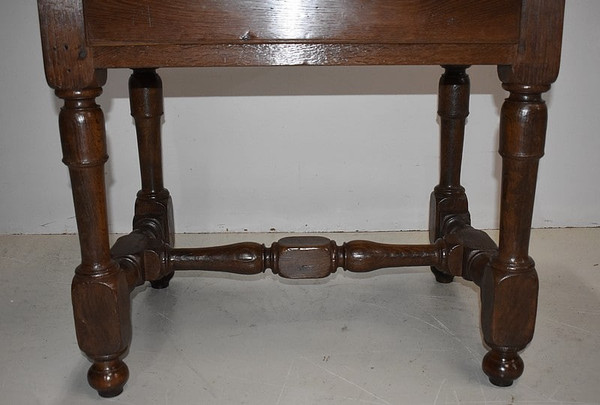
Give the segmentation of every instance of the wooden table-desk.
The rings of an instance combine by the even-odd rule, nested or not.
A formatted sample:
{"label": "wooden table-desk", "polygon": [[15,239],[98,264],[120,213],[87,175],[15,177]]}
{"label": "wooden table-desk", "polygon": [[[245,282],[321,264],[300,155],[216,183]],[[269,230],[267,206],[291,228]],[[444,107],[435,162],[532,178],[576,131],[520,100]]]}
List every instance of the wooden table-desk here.
{"label": "wooden table-desk", "polygon": [[[175,270],[198,269],[254,274],[269,268],[286,278],[323,278],[340,267],[353,271],[369,271],[377,268],[420,265],[430,266],[438,282],[450,282],[455,275],[474,281],[481,288],[481,321],[484,340],[490,350],[483,360],[483,369],[494,385],[507,386],[522,374],[524,366],[518,354],[532,339],[536,314],[538,282],[533,260],[527,255],[538,162],[543,154],[547,112],[542,96],[558,76],[564,0],[105,0],[38,0],[45,69],[48,83],[64,101],[59,120],[64,160],[70,171],[82,258],[73,278],[72,293],[76,332],[80,347],[93,362],[88,373],[89,383],[103,396],[119,395],[128,378],[128,369],[123,360],[131,341],[130,290],[147,280],[156,288],[166,288]],[[156,67],[300,65],[388,65],[392,64],[443,65],[445,70],[439,85],[439,109],[441,132],[441,180],[432,193],[430,212],[430,245],[407,246],[355,241],[339,246],[324,237],[286,237],[269,247],[251,242],[227,246],[192,249],[175,249],[170,195],[162,181],[160,126],[162,111],[162,86]],[[460,180],[464,124],[468,114],[469,80],[465,68],[474,64],[497,64],[500,81],[509,94],[501,110],[499,150],[503,160],[499,244],[471,226],[465,192]],[[103,113],[94,100],[101,94],[107,68],[133,68],[130,84],[131,111],[137,128],[142,187],[137,196],[132,233],[109,246],[103,166],[107,159]]]}

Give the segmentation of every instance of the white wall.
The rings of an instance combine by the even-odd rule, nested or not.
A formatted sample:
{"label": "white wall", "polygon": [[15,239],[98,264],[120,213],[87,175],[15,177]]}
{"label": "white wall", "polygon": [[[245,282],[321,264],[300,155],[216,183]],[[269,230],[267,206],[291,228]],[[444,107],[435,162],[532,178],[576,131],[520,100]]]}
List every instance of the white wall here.
{"label": "white wall", "polygon": [[[166,94],[164,132],[165,179],[175,201],[176,231],[180,232],[378,230],[427,229],[429,193],[437,180],[438,132],[435,111],[439,67],[279,68],[176,70],[161,70]],[[56,115],[60,105],[44,82],[35,0],[0,0],[0,233],[52,233],[75,232],[75,224],[66,167],[62,164]],[[535,227],[599,226],[600,185],[597,179],[600,172],[599,102],[600,80],[597,73],[600,62],[600,3],[596,0],[569,0],[567,6],[561,78],[547,96],[550,112],[546,157],[542,160],[534,221]],[[505,93],[500,89],[493,66],[471,68],[472,94],[463,182],[469,194],[474,225],[485,228],[496,228],[500,166],[496,152],[498,111]],[[110,160],[106,169],[109,186],[111,231],[129,231],[134,197],[139,185],[134,133],[127,100],[127,71],[111,71],[101,101],[106,113]]]}

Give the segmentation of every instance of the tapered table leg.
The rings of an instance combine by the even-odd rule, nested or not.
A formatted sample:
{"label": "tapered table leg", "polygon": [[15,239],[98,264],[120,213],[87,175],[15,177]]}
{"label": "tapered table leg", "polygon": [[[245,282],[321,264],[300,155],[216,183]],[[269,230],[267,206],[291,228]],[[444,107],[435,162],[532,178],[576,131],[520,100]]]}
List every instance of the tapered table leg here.
{"label": "tapered table leg", "polygon": [[59,116],[59,122],[64,161],[69,168],[81,251],[81,263],[76,270],[72,285],[72,298],[77,338],[80,348],[93,362],[88,373],[88,382],[102,396],[109,397],[117,395],[121,392],[129,374],[126,364],[122,361],[131,341],[130,299],[126,276],[110,255],[107,219],[104,167],[107,157],[103,114],[94,99],[102,93],[101,87],[81,90],[57,90],[56,95],[65,101]]}
{"label": "tapered table leg", "polygon": [[503,161],[500,224],[499,249],[484,272],[481,288],[482,312],[481,318],[484,340],[491,350],[483,359],[483,369],[494,385],[508,386],[523,373],[524,366],[518,353],[530,342],[533,336],[537,308],[538,280],[533,260],[528,256],[530,231],[539,158],[543,156],[547,117],[547,108],[541,96],[550,86],[529,86],[505,83],[504,88],[511,93],[502,106],[500,129],[500,153]]}
{"label": "tapered table leg", "polygon": [[[450,215],[463,215],[465,223],[469,223],[467,197],[460,181],[464,139],[464,132],[466,120],[469,113],[470,81],[466,72],[467,66],[444,66],[445,71],[439,81],[438,104],[438,114],[440,118],[440,179],[431,196],[430,217],[430,240],[433,244],[437,239],[443,236],[444,221]],[[445,273],[435,267],[430,267],[437,281],[443,283],[448,283],[453,280],[453,276]]]}
{"label": "tapered table leg", "polygon": [[[155,69],[134,69],[129,81],[129,87],[131,114],[135,120],[137,137],[141,179],[141,189],[138,193],[135,206],[134,230],[145,232],[160,240],[165,244],[174,246],[174,227],[172,203],[169,191],[164,188],[163,181],[161,134],[161,121],[163,114],[163,105],[162,82]],[[153,288],[166,288],[174,273],[170,273],[160,279],[150,281]]]}

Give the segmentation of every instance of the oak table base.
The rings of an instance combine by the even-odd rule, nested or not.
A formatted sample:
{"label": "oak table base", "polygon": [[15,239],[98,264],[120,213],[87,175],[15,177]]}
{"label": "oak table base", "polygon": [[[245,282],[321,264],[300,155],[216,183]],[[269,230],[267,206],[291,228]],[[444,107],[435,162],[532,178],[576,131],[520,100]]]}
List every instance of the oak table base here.
{"label": "oak table base", "polygon": [[[494,385],[508,386],[523,373],[524,365],[519,353],[533,338],[539,279],[528,249],[538,164],[543,154],[548,111],[542,97],[558,75],[564,0],[448,0],[444,2],[393,0],[333,2],[329,0],[307,0],[295,8],[282,1],[224,0],[218,4],[207,0],[173,0],[167,3],[157,0],[38,0],[46,77],[57,96],[65,101],[58,120],[64,159],[70,174],[81,249],[81,260],[71,285],[77,343],[92,362],[87,379],[101,396],[112,397],[121,393],[130,373],[123,359],[132,341],[130,292],[148,280],[154,288],[166,288],[175,271],[198,269],[256,275],[268,269],[285,278],[323,278],[340,268],[354,272],[365,272],[387,267],[429,266],[438,282],[449,283],[458,275],[480,286],[482,335],[489,351],[483,360],[483,370]],[[303,236],[283,238],[270,246],[249,242],[217,247],[176,248],[171,197],[164,185],[161,152],[162,84],[156,68],[186,66],[258,66],[297,65],[326,65],[439,64],[445,68],[438,87],[441,142],[440,178],[430,197],[430,244],[416,245],[384,244],[358,240],[339,245],[325,237]],[[501,109],[499,151],[502,158],[502,183],[498,245],[482,232],[471,227],[467,196],[460,182],[465,123],[469,112],[469,79],[466,70],[472,64],[494,64],[508,96]],[[136,126],[142,189],[137,194],[132,232],[109,246],[104,167],[107,157],[103,112],[96,102],[106,81],[106,68],[133,68],[129,84],[131,111]]]}

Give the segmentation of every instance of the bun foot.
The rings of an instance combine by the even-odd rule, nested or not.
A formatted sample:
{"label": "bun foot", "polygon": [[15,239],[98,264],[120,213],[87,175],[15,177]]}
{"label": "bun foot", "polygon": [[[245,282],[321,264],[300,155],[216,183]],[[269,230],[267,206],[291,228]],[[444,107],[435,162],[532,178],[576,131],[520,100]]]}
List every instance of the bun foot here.
{"label": "bun foot", "polygon": [[434,275],[437,282],[445,284],[451,283],[453,281],[454,277],[453,275],[447,274],[443,272],[432,266],[431,270]]}
{"label": "bun foot", "polygon": [[152,288],[157,289],[163,289],[168,287],[169,285],[170,280],[173,278],[174,274],[175,273],[171,273],[158,280],[150,281],[150,283]]}
{"label": "bun foot", "polygon": [[507,387],[512,385],[513,381],[520,377],[522,375],[524,368],[524,363],[518,353],[511,351],[504,352],[502,351],[492,350],[484,356],[482,367],[492,384],[501,387]]}
{"label": "bun foot", "polygon": [[108,398],[117,396],[122,393],[123,388],[129,377],[129,371],[127,365],[120,359],[104,362],[97,362],[92,365],[88,371],[88,381],[91,387],[97,390],[99,395],[102,397]]}

